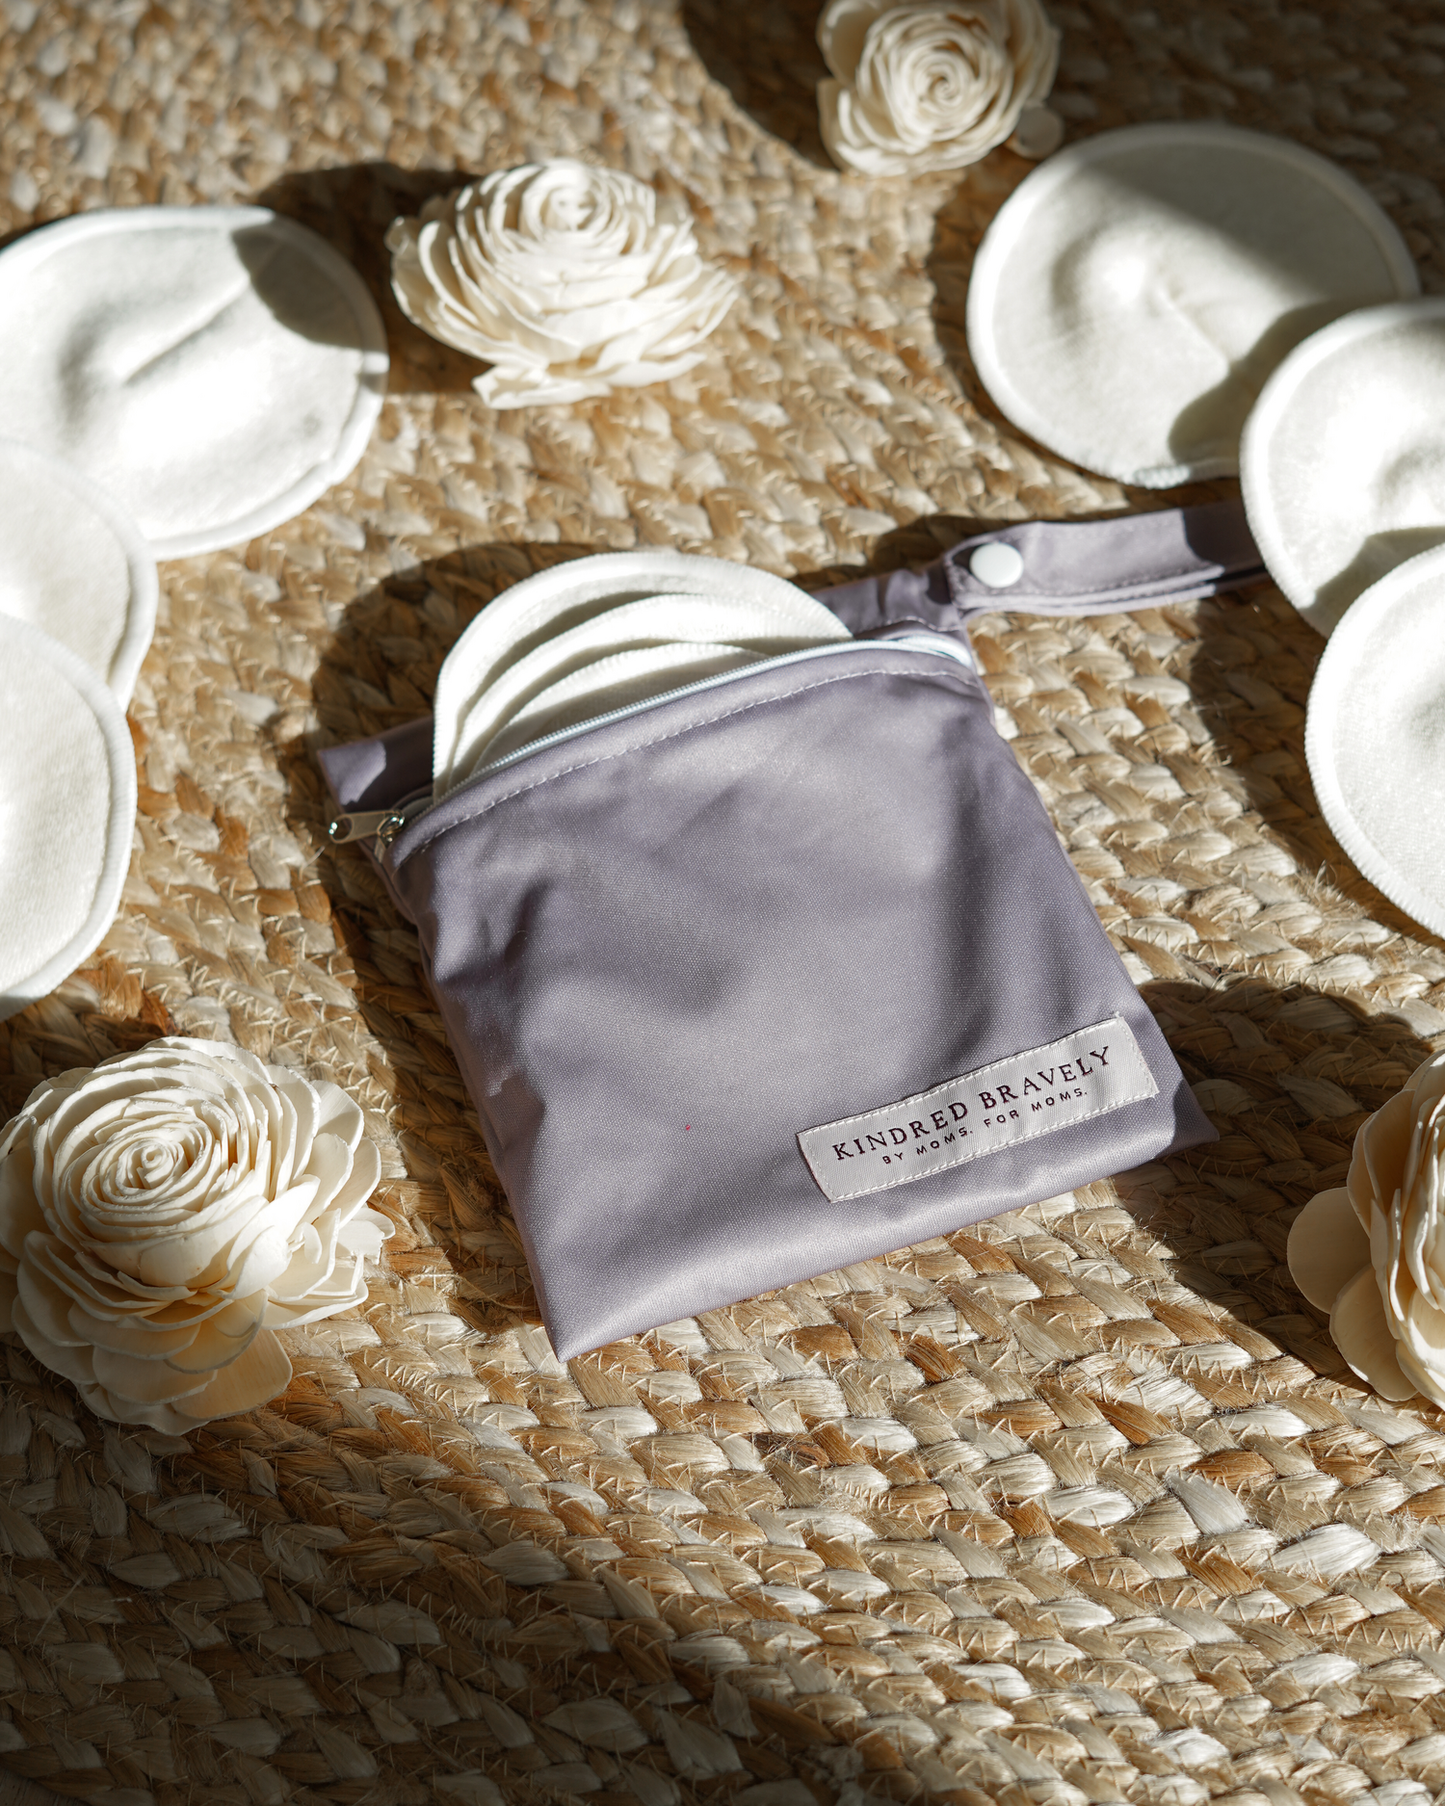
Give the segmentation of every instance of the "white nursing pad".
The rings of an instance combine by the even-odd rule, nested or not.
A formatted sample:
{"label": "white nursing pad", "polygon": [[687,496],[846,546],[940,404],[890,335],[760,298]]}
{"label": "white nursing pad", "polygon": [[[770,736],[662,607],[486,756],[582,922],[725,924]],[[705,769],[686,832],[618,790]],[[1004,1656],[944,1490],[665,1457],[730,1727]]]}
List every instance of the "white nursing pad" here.
{"label": "white nursing pad", "polygon": [[137,526],[107,494],[71,465],[16,441],[0,439],[0,613],[29,622],[63,642],[107,682],[122,705],[129,701],[138,669],[154,632],[157,601],[157,574],[150,548]]}
{"label": "white nursing pad", "polygon": [[541,737],[757,661],[760,653],[754,648],[711,642],[675,643],[644,647],[604,657],[545,687],[514,713],[469,763],[471,769],[493,762]]}
{"label": "white nursing pad", "polygon": [[1349,608],[1327,644],[1310,693],[1305,747],[1317,799],[1337,839],[1365,876],[1412,917],[1437,934],[1445,934],[1445,813],[1438,804],[1445,787],[1445,547],[1408,559],[1369,589]]}
{"label": "white nursing pad", "polygon": [[[473,770],[496,736],[518,712],[548,687],[618,653],[641,649],[666,650],[681,644],[743,646],[756,658],[793,650],[819,641],[849,638],[837,616],[815,604],[827,622],[803,628],[791,613],[748,598],[663,594],[609,609],[548,638],[498,674],[467,711],[457,729],[453,768],[458,777]],[[603,697],[594,713],[604,713],[614,705]],[[662,683],[652,693],[677,686]]]}
{"label": "white nursing pad", "polygon": [[1240,430],[1263,381],[1295,344],[1348,309],[1417,295],[1418,275],[1399,233],[1366,192],[1336,165],[1288,141],[1211,122],[1129,127],[1089,138],[1052,158],[1023,181],[992,222],[976,257],[967,303],[968,344],[983,386],[1006,416],[1047,448],[1091,470],[1134,484],[1159,487],[1236,471]]}
{"label": "white nursing pad", "polygon": [[159,558],[190,555],[243,541],[297,514],[355,466],[379,412],[388,364],[384,331],[375,303],[356,271],[314,233],[261,207],[139,207],[82,214],[31,233],[0,252],[0,338],[11,350],[0,366],[0,431],[69,459],[130,511]]}
{"label": "white nursing pad", "polygon": [[96,948],[114,918],[127,871],[134,828],[137,794],[133,748],[121,709],[110,689],[75,652],[30,624],[0,614],[0,810],[0,1020],[46,994]]}
{"label": "white nursing pad", "polygon": [[1329,633],[1356,597],[1392,568],[1445,540],[1445,299],[1434,297],[1359,311],[1337,321],[1297,347],[1270,378],[1245,429],[1241,457],[1242,486],[1250,526],[1275,582],[1320,632]]}
{"label": "white nursing pad", "polygon": [[[502,725],[501,719],[478,716],[477,732],[493,720],[483,740],[468,731],[469,758],[461,755],[460,741],[463,725],[504,672],[552,638],[604,612],[665,594],[678,598],[722,598],[758,606],[776,618],[778,632],[799,644],[849,637],[836,616],[801,589],[782,578],[728,561],[664,550],[598,555],[560,564],[520,582],[487,606],[460,637],[440,669],[435,699],[434,786],[438,799],[466,774],[487,739]],[[695,633],[692,625],[660,636],[661,640],[732,639],[731,634]],[[604,635],[590,655],[600,659],[624,648]],[[531,697],[515,693],[514,707],[523,706]],[[554,667],[550,682],[568,674]]]}

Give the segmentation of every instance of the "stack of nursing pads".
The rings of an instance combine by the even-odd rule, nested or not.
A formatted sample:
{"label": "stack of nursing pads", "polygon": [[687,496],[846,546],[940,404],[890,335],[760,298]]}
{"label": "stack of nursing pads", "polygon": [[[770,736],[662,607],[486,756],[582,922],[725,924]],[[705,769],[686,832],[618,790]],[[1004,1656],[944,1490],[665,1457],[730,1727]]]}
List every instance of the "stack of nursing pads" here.
{"label": "stack of nursing pads", "polygon": [[388,359],[379,312],[356,272],[314,234],[261,208],[131,208],[87,213],[31,233],[0,252],[0,335],[13,350],[0,374],[0,702],[0,1019],[42,996],[96,948],[118,909],[134,832],[137,778],[124,713],[155,626],[158,558],[188,555],[243,541],[297,513],[353,468],[380,410]]}
{"label": "stack of nursing pads", "polygon": [[13,439],[0,443],[0,765],[0,1019],[44,995],[94,949],[116,914],[128,865],[136,803],[136,768],[124,711],[155,625],[157,572],[147,543],[123,508],[73,467]]}
{"label": "stack of nursing pads", "polygon": [[555,567],[510,589],[478,616],[450,653],[439,673],[435,707],[434,799],[440,798],[470,777],[546,737],[767,658],[850,637],[837,616],[794,585],[778,577],[716,559],[659,551],[595,556]]}
{"label": "stack of nursing pads", "polygon": [[1338,167],[1289,142],[1216,124],[1136,127],[1092,137],[1029,176],[1000,211],[981,246],[968,298],[968,341],[983,381],[1002,410],[1044,445],[1106,475],[1153,487],[1239,470],[1247,518],[1269,572],[1306,619],[1330,638],[1310,696],[1306,749],[1319,804],[1341,845],[1387,896],[1433,930],[1445,934],[1445,835],[1434,799],[1445,786],[1445,299],[1419,297],[1418,277],[1400,235],[1372,199]]}
{"label": "stack of nursing pads", "polygon": [[1311,688],[1305,749],[1316,793],[1330,827],[1360,870],[1400,907],[1438,934],[1445,934],[1445,819],[1437,800],[1445,786],[1445,300],[1435,297],[1354,312],[1302,343],[1270,378],[1245,429],[1240,470],[1250,524],[1274,578],[1293,603],[1329,639]]}

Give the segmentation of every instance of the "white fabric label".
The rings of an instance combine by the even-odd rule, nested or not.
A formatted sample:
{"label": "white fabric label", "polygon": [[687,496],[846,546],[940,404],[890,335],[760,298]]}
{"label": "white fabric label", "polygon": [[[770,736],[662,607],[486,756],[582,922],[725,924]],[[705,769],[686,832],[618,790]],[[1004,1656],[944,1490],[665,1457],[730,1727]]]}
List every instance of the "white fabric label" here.
{"label": "white fabric label", "polygon": [[950,1080],[926,1092],[799,1133],[798,1145],[817,1183],[830,1201],[842,1201],[915,1180],[1156,1095],[1159,1088],[1127,1024],[1117,1015],[1041,1047],[1026,1050]]}

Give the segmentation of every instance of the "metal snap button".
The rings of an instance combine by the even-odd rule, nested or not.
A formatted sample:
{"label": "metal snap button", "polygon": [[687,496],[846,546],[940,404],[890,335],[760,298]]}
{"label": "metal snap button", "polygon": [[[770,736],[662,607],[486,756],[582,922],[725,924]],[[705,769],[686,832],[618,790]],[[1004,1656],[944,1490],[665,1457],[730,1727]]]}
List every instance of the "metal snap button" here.
{"label": "metal snap button", "polygon": [[970,574],[987,587],[995,589],[1007,588],[1017,583],[1023,575],[1024,563],[1022,556],[1014,546],[1003,542],[991,542],[975,549],[970,556],[968,567]]}

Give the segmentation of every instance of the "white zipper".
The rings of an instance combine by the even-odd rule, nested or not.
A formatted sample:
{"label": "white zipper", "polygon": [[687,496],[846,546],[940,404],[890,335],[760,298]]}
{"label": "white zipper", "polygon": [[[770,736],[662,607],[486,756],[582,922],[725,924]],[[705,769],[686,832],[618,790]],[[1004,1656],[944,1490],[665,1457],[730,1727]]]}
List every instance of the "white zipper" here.
{"label": "white zipper", "polygon": [[678,699],[728,685],[745,676],[822,657],[876,650],[880,646],[918,651],[951,659],[975,673],[978,667],[966,643],[911,635],[885,641],[850,640],[829,642],[754,663],[682,686],[547,734],[478,769],[435,802],[429,789],[383,811],[341,813],[330,822],[327,833],[335,845],[374,837],[382,848],[389,848],[406,827],[462,791],[539,752],[612,723],[636,716]]}

